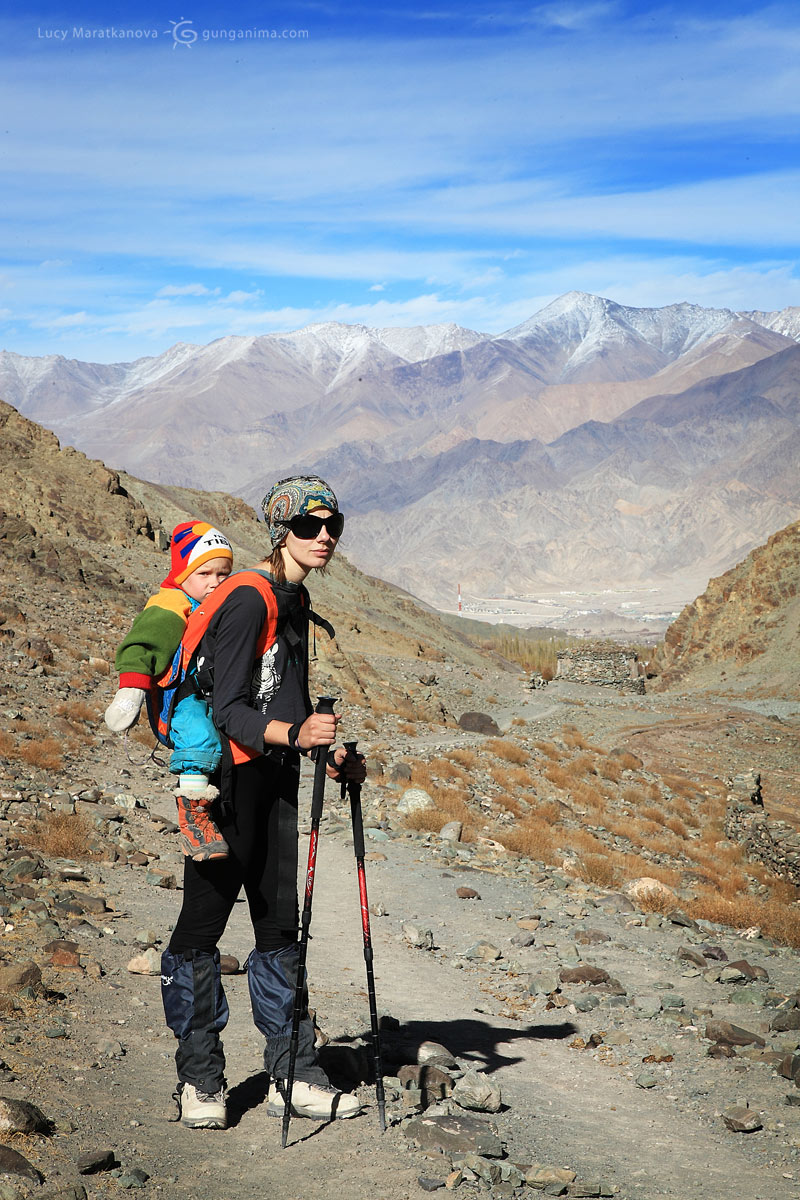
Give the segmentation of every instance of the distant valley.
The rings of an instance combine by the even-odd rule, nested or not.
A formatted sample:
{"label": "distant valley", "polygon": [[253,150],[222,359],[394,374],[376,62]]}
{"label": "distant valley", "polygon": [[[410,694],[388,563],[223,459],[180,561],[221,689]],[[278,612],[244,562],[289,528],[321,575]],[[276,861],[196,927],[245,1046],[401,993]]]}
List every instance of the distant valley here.
{"label": "distant valley", "polygon": [[800,517],[798,402],[800,387],[800,310],[737,313],[682,303],[659,309],[634,309],[581,293],[568,293],[516,328],[494,338],[454,326],[380,330],[330,324],[254,338],[228,337],[205,346],[177,345],[156,358],[108,365],[0,353],[0,397],[87,454],[157,482],[231,491],[256,505],[272,479],[301,468],[318,470],[333,482],[349,518],[341,549],[358,567],[404,587],[436,607],[454,610],[459,582],[468,608],[487,619],[603,629],[641,625],[663,628],[670,614],[777,530]]}

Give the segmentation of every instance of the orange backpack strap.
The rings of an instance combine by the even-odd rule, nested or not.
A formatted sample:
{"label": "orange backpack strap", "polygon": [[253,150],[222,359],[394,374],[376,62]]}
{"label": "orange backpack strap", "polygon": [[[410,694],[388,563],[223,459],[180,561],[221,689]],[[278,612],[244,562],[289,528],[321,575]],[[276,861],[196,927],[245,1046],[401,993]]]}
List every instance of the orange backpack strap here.
{"label": "orange backpack strap", "polygon": [[259,636],[258,645],[259,655],[274,642],[277,632],[278,606],[270,580],[258,571],[250,570],[242,570],[232,574],[210,594],[189,617],[182,640],[184,661],[188,661],[197,649],[208,628],[210,621],[233,590],[239,586],[251,586],[256,588],[264,599],[267,610],[267,616]]}
{"label": "orange backpack strap", "polygon": [[[240,586],[252,586],[263,596],[267,610],[266,617],[258,638],[256,651],[259,658],[277,639],[278,607],[270,579],[257,570],[243,570],[232,574],[190,615],[182,641],[182,662],[186,666],[199,646],[213,617],[233,590]],[[248,747],[242,746],[234,740],[221,735],[223,746],[223,763],[225,758],[225,744],[229,745],[233,763],[237,764],[258,757],[260,752]]]}

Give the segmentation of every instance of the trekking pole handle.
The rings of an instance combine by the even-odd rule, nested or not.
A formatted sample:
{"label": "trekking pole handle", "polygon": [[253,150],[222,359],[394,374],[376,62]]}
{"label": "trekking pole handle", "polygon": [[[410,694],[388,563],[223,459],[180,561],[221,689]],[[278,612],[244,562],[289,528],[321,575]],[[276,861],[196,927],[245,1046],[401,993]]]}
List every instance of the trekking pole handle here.
{"label": "trekking pole handle", "polygon": [[[354,785],[350,783],[344,775],[342,775],[340,786],[340,796],[343,800],[348,793],[352,794],[352,788]],[[346,752],[346,757],[356,758],[357,741],[345,741],[343,745]]]}
{"label": "trekking pole handle", "polygon": [[[314,753],[315,769],[314,784],[312,800],[311,817],[312,822],[321,818],[322,812],[328,750],[328,746],[317,746]],[[318,698],[315,712],[324,714],[333,713],[336,699],[328,696],[322,696]]]}
{"label": "trekking pole handle", "polygon": [[[360,802],[361,788],[360,784],[345,781],[342,786],[347,788],[350,800],[354,850],[356,859],[363,859],[365,852],[362,811]],[[349,757],[356,757],[357,740],[343,743]]]}

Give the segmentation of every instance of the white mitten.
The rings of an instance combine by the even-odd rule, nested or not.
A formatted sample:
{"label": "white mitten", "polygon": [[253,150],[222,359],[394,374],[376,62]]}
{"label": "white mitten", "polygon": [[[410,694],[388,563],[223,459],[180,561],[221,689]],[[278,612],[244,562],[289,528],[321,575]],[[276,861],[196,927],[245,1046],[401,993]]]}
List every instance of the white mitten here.
{"label": "white mitten", "polygon": [[131,687],[124,687],[119,689],[104,715],[104,719],[108,728],[114,732],[122,732],[137,722],[146,693],[144,689]]}

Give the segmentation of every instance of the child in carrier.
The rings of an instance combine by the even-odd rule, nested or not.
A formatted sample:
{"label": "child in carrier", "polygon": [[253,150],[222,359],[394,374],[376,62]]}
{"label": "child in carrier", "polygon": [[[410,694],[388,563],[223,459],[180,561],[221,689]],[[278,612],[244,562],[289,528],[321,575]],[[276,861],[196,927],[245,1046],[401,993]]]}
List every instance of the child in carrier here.
{"label": "child in carrier", "polygon": [[[125,731],[137,721],[143,703],[173,662],[190,615],[232,571],[233,549],[222,533],[205,522],[190,520],[174,527],[171,543],[171,568],[158,593],[149,599],[117,651],[115,665],[119,675],[119,689],[105,713],[105,724],[114,732]],[[176,704],[168,730],[174,749],[170,757],[169,771],[179,776],[176,796],[183,854],[199,862],[228,857],[228,846],[209,815],[209,806],[219,793],[208,778],[220,763],[220,742],[203,700],[192,691]]]}

